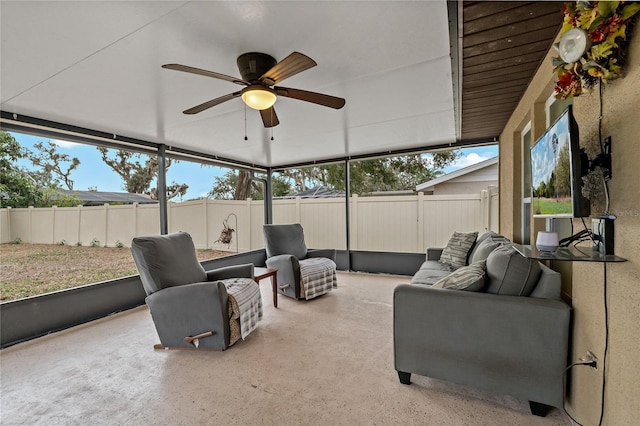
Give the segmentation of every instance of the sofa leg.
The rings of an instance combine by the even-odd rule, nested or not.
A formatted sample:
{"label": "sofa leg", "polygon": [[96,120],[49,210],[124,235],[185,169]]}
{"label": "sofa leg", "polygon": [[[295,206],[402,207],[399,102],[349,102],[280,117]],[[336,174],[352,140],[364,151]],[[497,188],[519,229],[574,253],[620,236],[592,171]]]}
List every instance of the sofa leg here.
{"label": "sofa leg", "polygon": [[403,384],[409,385],[410,383],[411,373],[404,372],[400,371],[398,371],[398,374],[400,382]]}
{"label": "sofa leg", "polygon": [[532,401],[529,401],[530,410],[532,414],[537,416],[544,417],[548,414],[552,407],[548,405]]}

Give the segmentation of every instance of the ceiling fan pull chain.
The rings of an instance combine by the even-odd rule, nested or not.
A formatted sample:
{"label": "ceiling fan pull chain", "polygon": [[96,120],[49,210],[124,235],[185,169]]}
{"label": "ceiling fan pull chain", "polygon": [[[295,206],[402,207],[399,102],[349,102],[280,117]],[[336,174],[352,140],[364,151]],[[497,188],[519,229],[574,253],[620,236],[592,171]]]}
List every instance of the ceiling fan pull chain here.
{"label": "ceiling fan pull chain", "polygon": [[[273,141],[274,141],[273,133],[274,131],[274,127],[270,127],[271,132],[271,136],[270,140]],[[273,120],[274,110],[272,107],[270,112],[271,116],[271,121],[273,124]]]}
{"label": "ceiling fan pull chain", "polygon": [[244,112],[244,127],[245,133],[244,140],[246,141],[248,140],[247,131],[247,107],[245,103]]}

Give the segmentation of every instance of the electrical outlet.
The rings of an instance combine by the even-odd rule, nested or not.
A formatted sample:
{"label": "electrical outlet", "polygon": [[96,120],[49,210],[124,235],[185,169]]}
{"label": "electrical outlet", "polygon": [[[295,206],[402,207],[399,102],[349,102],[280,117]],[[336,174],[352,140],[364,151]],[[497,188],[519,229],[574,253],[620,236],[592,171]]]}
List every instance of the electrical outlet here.
{"label": "electrical outlet", "polygon": [[578,360],[583,363],[589,363],[588,365],[595,369],[597,369],[597,357],[590,351],[588,351],[586,355]]}

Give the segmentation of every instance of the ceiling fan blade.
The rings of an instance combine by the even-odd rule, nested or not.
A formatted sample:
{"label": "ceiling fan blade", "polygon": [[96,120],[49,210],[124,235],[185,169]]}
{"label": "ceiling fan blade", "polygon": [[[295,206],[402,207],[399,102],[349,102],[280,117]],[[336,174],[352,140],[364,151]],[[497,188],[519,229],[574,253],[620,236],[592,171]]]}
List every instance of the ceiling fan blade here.
{"label": "ceiling fan blade", "polygon": [[277,126],[280,123],[273,107],[269,108],[264,110],[260,110],[260,113],[263,121],[264,127],[268,128]]}
{"label": "ceiling fan blade", "polygon": [[179,64],[166,64],[161,66],[164,68],[194,74],[210,77],[223,80],[242,85],[248,86],[250,83],[238,78],[210,71],[188,66]]}
{"label": "ceiling fan blade", "polygon": [[341,109],[345,104],[345,99],[329,95],[297,89],[281,87],[274,87],[274,89],[278,95],[308,102],[336,109]]}
{"label": "ceiling fan blade", "polygon": [[259,80],[268,85],[272,85],[301,72],[317,65],[315,61],[307,56],[298,52],[294,52],[275,65],[260,77]]}
{"label": "ceiling fan blade", "polygon": [[241,95],[240,91],[232,93],[217,98],[203,103],[183,111],[184,114],[188,114],[190,115],[199,113],[205,110],[237,97]]}

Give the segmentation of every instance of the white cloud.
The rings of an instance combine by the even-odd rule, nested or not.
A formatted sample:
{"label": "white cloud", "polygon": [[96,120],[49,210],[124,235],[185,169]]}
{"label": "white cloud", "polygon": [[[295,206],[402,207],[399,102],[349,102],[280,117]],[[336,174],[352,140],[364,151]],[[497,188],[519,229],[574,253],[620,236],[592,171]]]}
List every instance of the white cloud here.
{"label": "white cloud", "polygon": [[483,155],[473,152],[465,156],[463,156],[456,160],[452,165],[454,168],[458,169],[470,166],[489,159],[494,157],[493,155],[487,154],[483,154]]}
{"label": "white cloud", "polygon": [[51,142],[63,148],[73,148],[76,146],[80,145],[80,144],[68,141],[62,140],[53,139]]}

